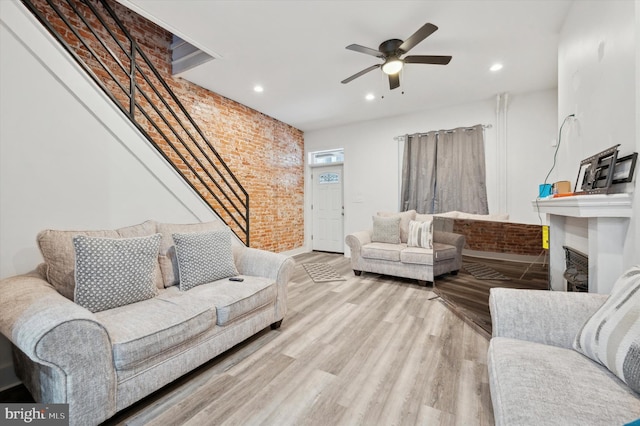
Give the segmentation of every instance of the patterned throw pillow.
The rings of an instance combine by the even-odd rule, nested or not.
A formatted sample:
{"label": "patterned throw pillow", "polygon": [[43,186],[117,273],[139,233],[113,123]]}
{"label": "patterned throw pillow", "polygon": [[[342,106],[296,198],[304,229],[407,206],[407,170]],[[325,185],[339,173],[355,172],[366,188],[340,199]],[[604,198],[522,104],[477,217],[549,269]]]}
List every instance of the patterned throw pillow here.
{"label": "patterned throw pillow", "polygon": [[146,237],[124,238],[117,239],[109,238],[90,237],[79,235],[74,237],[73,242],[75,253],[75,286],[74,301],[92,312],[98,312],[152,298],[157,294],[157,288],[155,283],[158,252],[161,238],[160,233]]}
{"label": "patterned throw pillow", "polygon": [[399,216],[393,217],[387,217],[373,216],[373,230],[371,238],[372,242],[378,242],[394,244],[398,244],[401,242],[400,233],[400,223],[401,219]]}
{"label": "patterned throw pillow", "polygon": [[615,284],[611,293],[607,300],[585,324],[576,337],[573,345],[576,350],[606,367],[636,392],[640,392],[640,266],[635,266],[620,277]]}
{"label": "patterned throw pillow", "polygon": [[407,243],[408,238],[409,226],[409,222],[412,220],[416,220],[416,210],[411,210],[403,212],[391,212],[381,211],[377,212],[377,216],[384,217],[400,217],[400,238],[402,243]]}
{"label": "patterned throw pillow", "polygon": [[410,221],[409,226],[408,242],[408,246],[413,247],[419,247],[433,249],[433,236],[432,238],[433,230],[433,220],[426,220],[421,222],[415,221]]}
{"label": "patterned throw pillow", "polygon": [[179,278],[179,287],[181,291],[186,291],[194,287],[238,274],[234,262],[231,241],[231,231],[227,228],[222,230],[203,233],[195,233],[173,234],[178,264]]}

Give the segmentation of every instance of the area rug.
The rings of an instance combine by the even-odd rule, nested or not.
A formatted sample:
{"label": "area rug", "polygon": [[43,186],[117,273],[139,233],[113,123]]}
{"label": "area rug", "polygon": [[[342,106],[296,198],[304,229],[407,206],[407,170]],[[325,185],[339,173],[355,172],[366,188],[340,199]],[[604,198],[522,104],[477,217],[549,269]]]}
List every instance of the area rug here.
{"label": "area rug", "polygon": [[345,281],[346,279],[336,272],[336,271],[331,265],[324,263],[304,263],[303,266],[308,274],[314,282],[322,282],[341,281]]}
{"label": "area rug", "polygon": [[464,263],[463,268],[477,279],[482,280],[510,280],[510,278],[506,276],[492,268],[486,265],[479,263]]}

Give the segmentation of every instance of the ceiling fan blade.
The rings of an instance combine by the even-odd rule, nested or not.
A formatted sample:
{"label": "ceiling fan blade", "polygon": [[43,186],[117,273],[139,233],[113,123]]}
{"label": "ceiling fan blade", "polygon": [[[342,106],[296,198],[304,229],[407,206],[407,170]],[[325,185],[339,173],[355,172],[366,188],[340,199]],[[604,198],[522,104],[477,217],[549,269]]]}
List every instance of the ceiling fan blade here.
{"label": "ceiling fan blade", "polygon": [[412,35],[402,43],[399,47],[399,49],[406,53],[415,46],[438,29],[438,27],[430,23],[426,23]]}
{"label": "ceiling fan blade", "polygon": [[389,77],[389,81],[390,89],[392,90],[398,88],[400,85],[399,73],[395,73],[397,74],[390,74]]}
{"label": "ceiling fan blade", "polygon": [[413,63],[426,64],[447,65],[451,61],[452,57],[450,56],[426,55],[414,55],[412,56],[408,56],[403,59],[404,63]]}
{"label": "ceiling fan blade", "polygon": [[349,83],[351,81],[375,69],[381,67],[381,64],[377,64],[372,66],[371,66],[353,75],[342,81],[340,82],[343,84]]}
{"label": "ceiling fan blade", "polygon": [[370,48],[356,44],[352,44],[348,46],[347,45],[346,49],[366,54],[381,58],[384,58],[384,56],[380,51]]}

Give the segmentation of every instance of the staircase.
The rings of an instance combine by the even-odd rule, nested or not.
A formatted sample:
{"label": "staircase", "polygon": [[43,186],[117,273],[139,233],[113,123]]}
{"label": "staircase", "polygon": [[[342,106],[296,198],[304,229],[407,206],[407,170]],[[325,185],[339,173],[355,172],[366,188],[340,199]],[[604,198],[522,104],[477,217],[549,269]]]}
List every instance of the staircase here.
{"label": "staircase", "polygon": [[[106,0],[21,0],[24,4],[73,57],[97,84],[173,167],[184,180],[238,237],[249,247],[249,195],[190,115],[172,89],[173,79],[165,80],[156,67],[165,66],[170,69],[172,63],[160,64],[157,58],[154,62],[140,47]],[[185,55],[200,61],[211,60],[195,51]],[[178,42],[172,46],[189,50],[188,46]],[[192,61],[188,66],[194,66]]]}

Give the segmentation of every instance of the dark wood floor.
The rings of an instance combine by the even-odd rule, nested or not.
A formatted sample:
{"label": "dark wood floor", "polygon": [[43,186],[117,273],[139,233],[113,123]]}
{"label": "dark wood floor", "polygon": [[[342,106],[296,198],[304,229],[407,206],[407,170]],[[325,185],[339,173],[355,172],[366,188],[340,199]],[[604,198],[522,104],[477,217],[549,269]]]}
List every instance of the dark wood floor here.
{"label": "dark wood floor", "polygon": [[464,255],[463,263],[480,263],[486,265],[508,277],[508,280],[479,280],[462,268],[457,275],[444,275],[436,278],[435,291],[449,306],[455,312],[478,327],[478,331],[487,336],[491,336],[491,321],[488,302],[490,289],[496,287],[547,290],[549,285],[548,274],[548,263],[530,263],[478,258]]}

